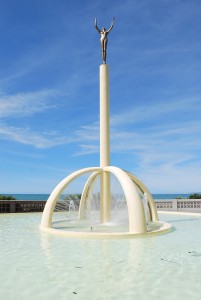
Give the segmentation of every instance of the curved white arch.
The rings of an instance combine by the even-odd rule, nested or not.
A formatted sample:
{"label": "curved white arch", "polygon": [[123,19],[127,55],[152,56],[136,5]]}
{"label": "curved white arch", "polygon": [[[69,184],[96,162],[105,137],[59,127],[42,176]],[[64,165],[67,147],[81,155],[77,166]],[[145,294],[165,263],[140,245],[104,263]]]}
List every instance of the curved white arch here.
{"label": "curved white arch", "polygon": [[134,183],[126,172],[119,168],[112,166],[108,166],[103,168],[103,171],[108,171],[112,173],[119,181],[121,185],[124,192],[127,203],[128,208],[129,228],[129,232],[132,233],[138,234],[145,233],[146,231],[146,226],[145,215],[143,205],[136,188]]}
{"label": "curved white arch", "polygon": [[82,219],[84,216],[84,206],[86,201],[87,195],[90,185],[92,185],[96,178],[100,173],[101,172],[95,172],[91,174],[86,183],[83,189],[83,190],[80,202],[79,210],[78,219]]}
{"label": "curved white arch", "polygon": [[67,186],[72,181],[79,176],[89,172],[101,172],[102,170],[102,168],[98,167],[90,167],[88,168],[81,169],[79,170],[74,172],[62,180],[55,188],[52,192],[47,201],[42,215],[41,226],[41,227],[45,228],[49,228],[51,227],[52,219],[52,215],[57,201],[59,196],[62,192]]}
{"label": "curved white arch", "polygon": [[60,195],[67,186],[71,182],[79,176],[89,172],[93,172],[89,177],[84,187],[80,203],[79,214],[79,218],[83,218],[83,209],[89,187],[93,183],[95,179],[100,173],[105,172],[109,172],[113,174],[118,180],[122,187],[126,200],[128,209],[129,227],[129,234],[141,234],[146,233],[146,224],[144,208],[141,200],[138,193],[137,187],[143,192],[147,192],[148,198],[153,221],[158,221],[158,215],[156,210],[154,201],[149,191],[146,187],[137,177],[132,174],[117,167],[111,166],[102,167],[94,167],[86,168],[76,171],[65,178],[57,185],[51,194],[47,202],[43,212],[41,223],[41,228],[46,229],[51,228],[52,218],[53,212],[57,201]]}
{"label": "curved white arch", "polygon": [[159,219],[158,220],[158,215],[154,201],[154,200],[150,192],[146,186],[134,175],[131,173],[127,171],[125,171],[135,183],[142,192],[147,194],[148,198],[148,202],[150,206],[151,213],[151,217],[153,221],[158,221]]}

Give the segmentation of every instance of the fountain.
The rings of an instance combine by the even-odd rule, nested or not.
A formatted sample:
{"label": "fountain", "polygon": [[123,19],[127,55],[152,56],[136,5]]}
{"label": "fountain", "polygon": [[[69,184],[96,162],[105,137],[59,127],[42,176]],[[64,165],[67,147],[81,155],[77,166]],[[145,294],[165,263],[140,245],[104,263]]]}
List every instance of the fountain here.
{"label": "fountain", "polygon": [[69,207],[69,212],[75,212],[75,205],[73,200],[70,200]]}
{"label": "fountain", "polygon": [[[109,68],[106,62],[107,38],[108,34],[113,29],[114,17],[111,26],[107,31],[104,27],[101,31],[97,25],[97,21],[95,17],[95,27],[100,35],[100,39],[102,51],[102,63],[100,66],[100,166],[86,168],[76,171],[65,178],[58,184],[52,192],[47,202],[43,212],[41,223],[41,230],[60,235],[75,237],[109,238],[114,237],[132,237],[165,233],[171,230],[171,225],[165,222],[159,221],[157,212],[154,201],[151,194],[145,185],[134,175],[127,171],[121,169],[115,166],[110,166],[110,147],[109,108]],[[85,174],[89,174],[84,186],[79,204],[79,208],[76,219],[66,222],[62,219],[62,221],[52,222],[55,207],[58,201],[60,196],[73,180]],[[111,195],[111,176],[114,176],[118,181],[124,194],[127,211],[127,219],[118,223],[111,221],[111,202],[118,201]],[[98,179],[100,186],[98,196],[96,194],[96,207],[92,206],[93,198],[93,188]],[[118,205],[118,212],[123,202]],[[70,201],[71,209],[74,203]],[[117,213],[121,216],[121,211]]]}

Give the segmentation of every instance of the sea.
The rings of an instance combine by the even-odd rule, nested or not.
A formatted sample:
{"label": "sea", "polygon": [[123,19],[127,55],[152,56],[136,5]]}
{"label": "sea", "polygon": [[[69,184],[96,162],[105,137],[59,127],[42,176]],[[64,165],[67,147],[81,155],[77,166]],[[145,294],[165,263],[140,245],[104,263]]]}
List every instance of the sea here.
{"label": "sea", "polygon": [[[17,199],[15,200],[34,200],[39,201],[44,200],[48,200],[50,194],[1,194],[6,196],[11,195]],[[189,194],[182,194],[179,193],[175,194],[152,194],[153,197],[155,201],[160,200],[162,199],[167,200],[175,199],[179,197],[186,199],[187,198],[191,195]]]}

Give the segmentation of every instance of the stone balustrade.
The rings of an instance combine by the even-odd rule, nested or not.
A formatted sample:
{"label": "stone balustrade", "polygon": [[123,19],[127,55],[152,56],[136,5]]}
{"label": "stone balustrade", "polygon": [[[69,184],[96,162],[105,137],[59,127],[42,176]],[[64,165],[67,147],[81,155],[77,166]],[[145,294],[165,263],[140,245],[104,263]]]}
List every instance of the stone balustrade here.
{"label": "stone balustrade", "polygon": [[188,212],[194,212],[201,213],[201,199],[174,199],[170,200],[159,200],[155,201],[155,204],[158,211],[169,211]]}
{"label": "stone balustrade", "polygon": [[0,213],[16,213],[35,212],[42,212],[46,203],[46,201],[39,201],[21,200],[0,200]]}
{"label": "stone balustrade", "polygon": [[[189,212],[201,213],[201,199],[177,199],[165,200],[161,199],[154,202],[158,211],[168,211]],[[16,213],[37,212],[42,212],[46,203],[46,201],[39,201],[21,200],[0,200],[0,213]],[[55,211],[60,211],[59,207],[55,207]]]}

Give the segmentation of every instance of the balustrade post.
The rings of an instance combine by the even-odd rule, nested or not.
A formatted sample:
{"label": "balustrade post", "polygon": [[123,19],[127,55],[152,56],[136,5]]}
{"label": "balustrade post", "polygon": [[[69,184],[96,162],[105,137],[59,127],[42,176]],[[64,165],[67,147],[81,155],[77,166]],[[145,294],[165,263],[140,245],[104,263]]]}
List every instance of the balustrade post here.
{"label": "balustrade post", "polygon": [[178,201],[179,200],[176,199],[172,200],[172,207],[173,211],[177,211],[178,209],[178,204],[177,206]]}
{"label": "balustrade post", "polygon": [[16,205],[15,201],[11,201],[10,204],[10,213],[15,213],[16,211]]}

